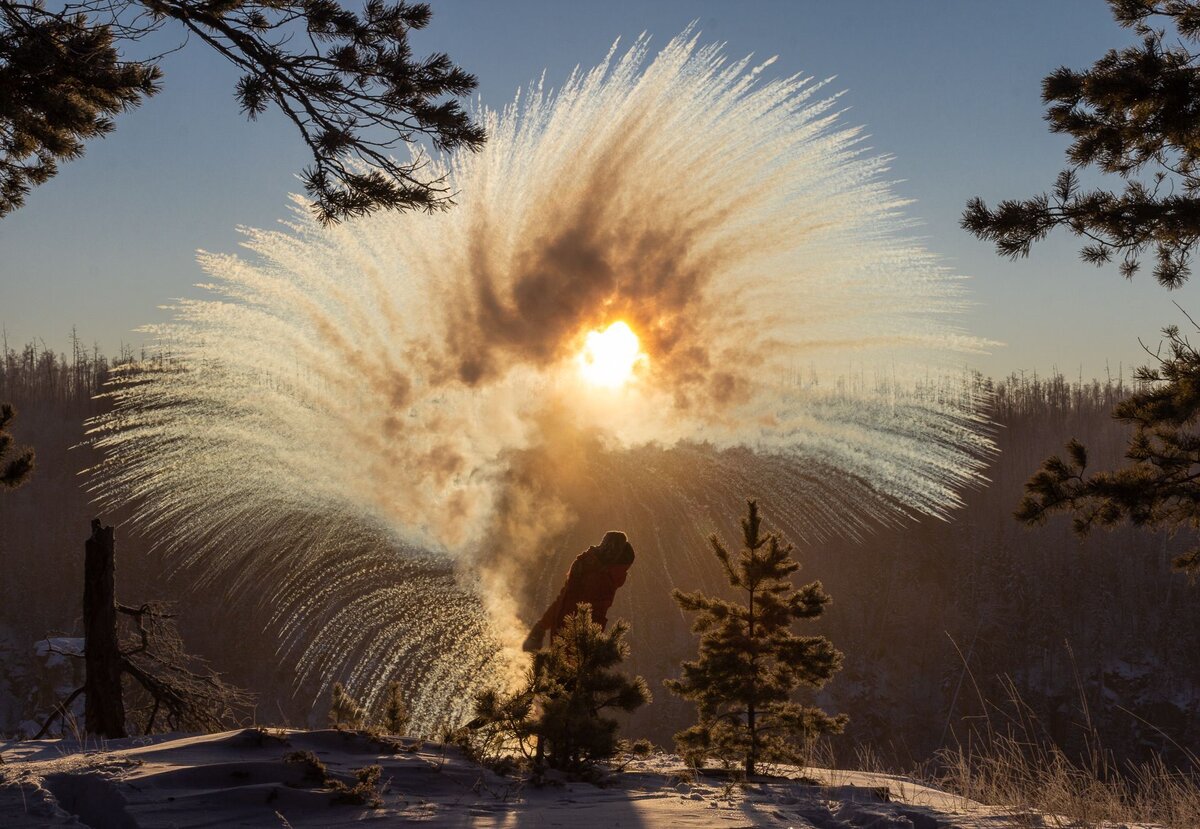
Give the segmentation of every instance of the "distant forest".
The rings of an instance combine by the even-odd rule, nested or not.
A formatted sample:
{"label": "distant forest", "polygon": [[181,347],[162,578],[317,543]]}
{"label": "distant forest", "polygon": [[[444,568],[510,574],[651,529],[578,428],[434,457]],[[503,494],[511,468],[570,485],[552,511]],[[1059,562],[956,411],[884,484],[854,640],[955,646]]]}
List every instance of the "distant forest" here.
{"label": "distant forest", "polygon": [[[1178,759],[1176,747],[1152,726],[1158,726],[1185,747],[1200,742],[1200,671],[1189,643],[1200,622],[1200,589],[1170,570],[1170,557],[1189,541],[1125,528],[1077,541],[1065,518],[1031,531],[1011,518],[1028,476],[1072,436],[1088,444],[1097,465],[1112,463],[1122,454],[1128,431],[1109,417],[1112,406],[1130,391],[1120,379],[1085,383],[1054,377],[975,378],[995,397],[991,415],[999,451],[986,473],[992,484],[965,492],[966,506],[946,522],[930,519],[879,529],[863,541],[838,540],[798,550],[804,579],[821,579],[835,602],[815,627],[847,655],[845,668],[818,697],[825,710],[850,714],[851,724],[836,749],[850,753],[856,743],[869,743],[886,759],[901,763],[923,760],[944,744],[965,739],[983,715],[1003,722],[1006,678],[1057,742],[1073,751],[1084,751],[1089,722],[1117,756],[1132,758],[1156,752]],[[0,662],[0,697],[8,693],[9,711],[0,704],[0,730],[10,730],[45,703],[44,692],[28,687],[32,668],[12,664],[24,654],[33,665],[33,643],[48,632],[79,633],[83,541],[93,515],[81,470],[100,460],[85,442],[85,422],[106,404],[98,399],[113,362],[76,341],[71,356],[32,346],[5,350],[0,368],[0,399],[18,408],[14,436],[37,451],[37,471],[24,487],[0,499],[0,646],[9,651]],[[292,666],[280,662],[265,607],[229,606],[217,585],[199,585],[196,571],[175,572],[117,515],[104,516],[118,528],[117,592],[132,601],[153,597],[180,601],[180,628],[190,648],[230,680],[257,693],[259,722],[320,723],[324,718],[315,687],[297,687]],[[688,721],[690,710],[660,687],[694,649],[686,621],[648,572],[620,594],[610,617],[661,605],[661,619],[632,626],[630,670],[645,676],[657,693],[655,704],[634,715],[626,733],[670,746],[670,734]],[[569,549],[546,564],[547,573],[559,577],[578,550]],[[153,357],[124,353],[115,362]]]}

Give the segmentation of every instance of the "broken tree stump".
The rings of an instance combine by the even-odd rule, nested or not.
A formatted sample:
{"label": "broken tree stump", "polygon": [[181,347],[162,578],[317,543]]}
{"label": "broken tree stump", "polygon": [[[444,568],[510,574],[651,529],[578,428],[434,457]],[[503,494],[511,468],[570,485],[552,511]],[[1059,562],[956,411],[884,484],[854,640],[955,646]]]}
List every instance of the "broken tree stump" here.
{"label": "broken tree stump", "polygon": [[84,652],[86,671],[85,686],[85,729],[88,734],[109,738],[126,737],[125,711],[122,693],[122,656],[118,638],[114,572],[115,568],[114,531],[112,527],[103,527],[99,519],[93,519],[91,537],[85,542],[85,561],[83,606],[85,645]]}

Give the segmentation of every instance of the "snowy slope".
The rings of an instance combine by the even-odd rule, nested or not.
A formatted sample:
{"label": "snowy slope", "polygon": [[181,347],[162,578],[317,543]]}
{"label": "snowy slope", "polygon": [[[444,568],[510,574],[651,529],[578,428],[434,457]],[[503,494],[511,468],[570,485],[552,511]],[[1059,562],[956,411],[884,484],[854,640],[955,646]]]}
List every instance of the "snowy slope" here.
{"label": "snowy slope", "polygon": [[[126,739],[84,749],[68,741],[0,742],[0,826],[10,829],[39,826],[86,826],[92,829],[148,829],[152,827],[348,827],[366,820],[380,826],[418,824],[429,827],[569,827],[575,829],[672,827],[815,827],[819,829],[996,829],[1031,825],[1027,816],[1012,815],[898,778],[868,773],[807,769],[804,774],[824,785],[781,777],[761,778],[744,789],[731,789],[715,776],[690,781],[676,757],[660,754],[631,765],[606,787],[567,781],[534,789],[469,763],[458,750],[438,744],[403,741],[399,752],[361,735],[332,731],[271,731],[244,730],[211,735]],[[383,801],[379,808],[335,804],[331,788],[304,779],[300,766],[283,760],[293,751],[313,751],[336,778],[352,784],[354,768],[381,765]]]}

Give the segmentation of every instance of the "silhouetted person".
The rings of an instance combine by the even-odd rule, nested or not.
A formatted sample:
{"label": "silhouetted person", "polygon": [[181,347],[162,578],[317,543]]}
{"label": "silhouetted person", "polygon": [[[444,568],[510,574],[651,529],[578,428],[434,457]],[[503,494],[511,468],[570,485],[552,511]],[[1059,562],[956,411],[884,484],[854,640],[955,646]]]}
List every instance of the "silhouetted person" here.
{"label": "silhouetted person", "polygon": [[525,651],[535,651],[541,648],[547,631],[553,637],[567,616],[573,613],[579,603],[591,604],[592,620],[604,628],[607,622],[607,613],[613,602],[617,589],[624,584],[628,571],[634,560],[634,551],[623,532],[609,531],[599,546],[592,547],[579,555],[572,564],[565,583],[558,595],[532,629],[523,646]]}

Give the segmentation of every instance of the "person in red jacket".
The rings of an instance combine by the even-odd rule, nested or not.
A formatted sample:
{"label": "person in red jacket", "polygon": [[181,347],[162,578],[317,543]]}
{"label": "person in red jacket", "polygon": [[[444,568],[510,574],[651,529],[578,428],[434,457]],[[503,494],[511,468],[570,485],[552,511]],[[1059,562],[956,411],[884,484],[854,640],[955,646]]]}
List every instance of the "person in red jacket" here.
{"label": "person in red jacket", "polygon": [[576,558],[572,564],[565,583],[558,595],[532,629],[523,646],[526,651],[540,650],[547,632],[553,637],[568,616],[574,613],[578,603],[591,604],[592,619],[603,628],[607,623],[607,613],[614,600],[617,589],[624,584],[628,571],[634,560],[634,551],[623,532],[609,531],[599,545],[591,547]]}

